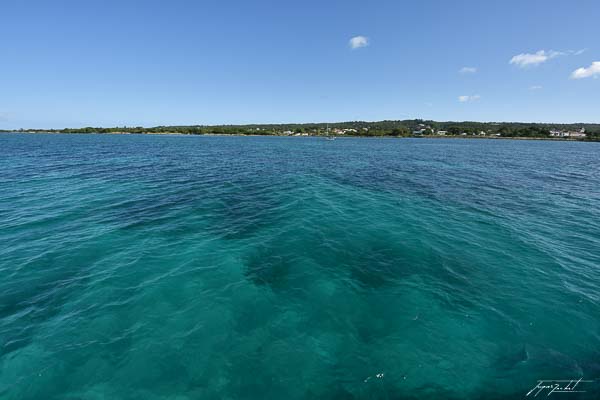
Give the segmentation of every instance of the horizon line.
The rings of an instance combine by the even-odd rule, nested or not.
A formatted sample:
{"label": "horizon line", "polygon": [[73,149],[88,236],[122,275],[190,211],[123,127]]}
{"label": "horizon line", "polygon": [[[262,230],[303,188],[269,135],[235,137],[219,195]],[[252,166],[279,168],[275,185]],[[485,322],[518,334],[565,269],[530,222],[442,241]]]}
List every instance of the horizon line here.
{"label": "horizon line", "polygon": [[31,130],[53,130],[70,129],[99,128],[103,129],[110,128],[145,128],[168,127],[185,127],[190,126],[203,127],[226,126],[241,126],[260,125],[264,126],[271,125],[309,125],[332,124],[359,123],[399,122],[412,121],[417,121],[443,123],[470,123],[493,124],[517,124],[572,125],[599,125],[600,122],[555,122],[533,121],[493,121],[471,120],[441,120],[418,118],[409,118],[407,119],[354,120],[323,121],[313,122],[269,122],[261,123],[257,122],[243,123],[232,123],[200,124],[196,123],[190,124],[162,124],[154,125],[150,124],[146,125],[115,125],[111,126],[107,125],[83,125],[75,127],[47,128],[22,128],[4,129],[0,128],[0,131]]}

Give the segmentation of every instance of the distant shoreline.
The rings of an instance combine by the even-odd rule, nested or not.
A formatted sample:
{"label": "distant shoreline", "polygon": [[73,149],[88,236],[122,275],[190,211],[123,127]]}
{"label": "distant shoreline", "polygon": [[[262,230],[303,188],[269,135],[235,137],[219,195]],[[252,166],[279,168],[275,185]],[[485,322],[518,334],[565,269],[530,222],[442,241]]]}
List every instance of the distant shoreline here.
{"label": "distant shoreline", "polygon": [[[59,135],[137,135],[171,136],[210,137],[279,137],[302,138],[325,138],[325,135],[303,135],[259,134],[226,134],[214,133],[192,134],[173,132],[146,132],[140,133],[118,132],[69,132],[37,131],[33,132],[29,131],[0,131],[0,134],[27,134],[34,135],[38,134]],[[527,137],[495,136],[465,135],[431,135],[409,136],[393,136],[389,135],[381,136],[357,135],[331,135],[337,139],[353,138],[370,139],[456,139],[468,140],[470,139],[481,140],[529,140],[552,141],[587,142],[598,142],[600,140],[580,138],[558,137]]]}
{"label": "distant shoreline", "polygon": [[228,136],[305,136],[318,137],[329,136],[340,137],[395,138],[399,137],[432,138],[505,139],[510,138],[532,140],[589,141],[600,141],[600,123],[566,123],[483,122],[469,121],[440,121],[417,119],[407,120],[356,121],[327,122],[224,125],[176,125],[95,127],[91,126],[71,128],[19,128],[12,131],[26,133],[133,134],[190,135]]}

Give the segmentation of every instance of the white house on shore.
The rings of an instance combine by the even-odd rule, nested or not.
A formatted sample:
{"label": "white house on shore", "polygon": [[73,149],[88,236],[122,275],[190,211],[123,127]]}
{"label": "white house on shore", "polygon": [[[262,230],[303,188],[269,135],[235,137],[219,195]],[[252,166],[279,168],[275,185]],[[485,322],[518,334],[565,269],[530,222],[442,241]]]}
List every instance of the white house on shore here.
{"label": "white house on shore", "polygon": [[586,137],[585,128],[583,127],[578,131],[567,131],[551,130],[550,132],[550,136],[553,137],[565,137],[582,138]]}

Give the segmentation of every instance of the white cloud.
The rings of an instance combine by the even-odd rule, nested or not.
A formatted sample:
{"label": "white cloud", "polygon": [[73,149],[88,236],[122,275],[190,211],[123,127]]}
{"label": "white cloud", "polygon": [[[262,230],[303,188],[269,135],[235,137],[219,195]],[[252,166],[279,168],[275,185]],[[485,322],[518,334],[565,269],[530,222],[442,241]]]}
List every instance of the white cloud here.
{"label": "white cloud", "polygon": [[572,51],[571,53],[576,56],[579,55],[580,55],[587,51],[587,49],[583,48],[585,49],[581,49],[576,51]]}
{"label": "white cloud", "polygon": [[566,54],[563,52],[541,50],[535,53],[524,53],[513,56],[509,62],[510,64],[514,64],[522,68],[530,66],[535,66],[545,62],[551,59]]}
{"label": "white cloud", "polygon": [[534,85],[529,87],[529,90],[539,90],[543,89],[543,86],[539,85]]}
{"label": "white cloud", "polygon": [[367,37],[363,36],[354,36],[356,37],[352,37],[349,41],[349,44],[350,48],[355,49],[365,47],[369,45],[369,40]]}
{"label": "white cloud", "polygon": [[478,100],[482,97],[479,95],[463,95],[458,97],[458,101],[464,103]]}
{"label": "white cloud", "polygon": [[583,67],[576,69],[571,75],[571,79],[580,79],[585,78],[592,77],[596,78],[600,76],[600,61],[594,61],[588,68]]}
{"label": "white cloud", "polygon": [[477,72],[477,68],[475,67],[463,67],[458,71],[463,74],[475,73]]}

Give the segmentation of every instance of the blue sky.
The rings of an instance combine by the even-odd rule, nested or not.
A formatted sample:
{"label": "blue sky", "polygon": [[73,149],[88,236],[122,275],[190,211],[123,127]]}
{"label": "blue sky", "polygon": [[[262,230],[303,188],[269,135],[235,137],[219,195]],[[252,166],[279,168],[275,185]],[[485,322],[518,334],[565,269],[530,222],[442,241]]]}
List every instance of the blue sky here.
{"label": "blue sky", "polygon": [[600,122],[600,44],[597,25],[600,15],[600,4],[597,0],[405,1],[50,1],[3,0],[0,15],[0,129],[16,128],[143,125],[302,122],[420,118],[442,120],[578,122]]}

